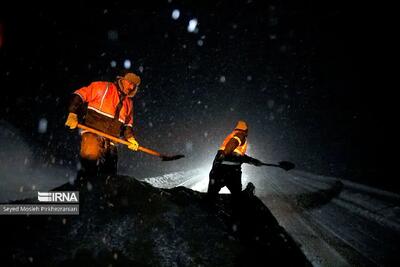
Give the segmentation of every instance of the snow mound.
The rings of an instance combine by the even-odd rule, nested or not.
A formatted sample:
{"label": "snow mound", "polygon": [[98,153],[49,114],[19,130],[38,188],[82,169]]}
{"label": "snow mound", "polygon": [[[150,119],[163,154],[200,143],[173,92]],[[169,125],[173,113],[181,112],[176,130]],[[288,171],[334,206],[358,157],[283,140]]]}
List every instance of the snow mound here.
{"label": "snow mound", "polygon": [[[243,191],[240,216],[233,217],[230,195],[220,195],[216,209],[210,209],[205,200],[205,194],[182,187],[167,189],[161,189],[126,176],[108,177],[106,184],[100,183],[94,184],[91,191],[80,189],[80,216],[7,216],[0,223],[2,229],[8,229],[2,239],[9,246],[0,253],[5,253],[1,258],[8,265],[28,265],[32,263],[47,266],[208,266],[311,266],[295,242],[277,222],[264,204],[250,191]],[[55,191],[76,189],[68,183],[55,189]],[[26,203],[34,200],[19,201]]]}

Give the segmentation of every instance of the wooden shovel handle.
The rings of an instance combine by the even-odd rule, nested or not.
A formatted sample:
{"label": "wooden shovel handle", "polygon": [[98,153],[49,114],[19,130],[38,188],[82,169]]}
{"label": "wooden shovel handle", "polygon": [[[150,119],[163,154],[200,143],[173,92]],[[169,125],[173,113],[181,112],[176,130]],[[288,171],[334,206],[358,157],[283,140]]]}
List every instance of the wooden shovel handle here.
{"label": "wooden shovel handle", "polygon": [[[123,144],[127,146],[131,144],[127,141],[113,136],[97,130],[86,126],[81,124],[78,124],[77,127],[83,130],[85,130],[91,132],[109,139],[117,143]],[[159,152],[140,146],[138,148],[139,151],[152,155],[160,157],[164,156],[159,153]]]}

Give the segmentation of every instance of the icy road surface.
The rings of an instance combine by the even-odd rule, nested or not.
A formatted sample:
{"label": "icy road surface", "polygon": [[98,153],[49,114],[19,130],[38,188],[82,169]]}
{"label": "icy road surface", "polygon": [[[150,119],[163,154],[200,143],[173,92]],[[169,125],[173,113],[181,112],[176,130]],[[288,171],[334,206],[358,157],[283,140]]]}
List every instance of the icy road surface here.
{"label": "icy road surface", "polygon": [[[395,194],[340,179],[322,176],[295,170],[288,172],[278,169],[257,168],[245,167],[243,171],[243,187],[250,181],[256,186],[256,195],[260,198],[276,217],[281,225],[288,231],[299,244],[304,253],[315,266],[400,266],[400,196]],[[177,186],[183,186],[206,193],[208,182],[208,170],[195,169],[187,172],[177,172],[158,177],[147,178],[144,180],[158,187],[170,188]],[[230,192],[223,188],[220,193]]]}

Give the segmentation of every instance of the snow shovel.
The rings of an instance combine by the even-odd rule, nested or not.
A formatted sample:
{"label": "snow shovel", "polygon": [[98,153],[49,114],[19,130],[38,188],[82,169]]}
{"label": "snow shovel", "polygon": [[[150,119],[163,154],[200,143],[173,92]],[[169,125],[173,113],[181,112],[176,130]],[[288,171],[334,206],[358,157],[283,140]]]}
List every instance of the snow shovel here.
{"label": "snow shovel", "polygon": [[[83,130],[85,130],[91,132],[109,139],[115,142],[129,146],[130,144],[129,142],[113,136],[94,129],[78,123],[77,127]],[[156,151],[140,146],[138,148],[139,151],[155,156],[159,157],[164,161],[170,161],[179,159],[184,157],[184,155],[176,155],[170,156],[164,155]]]}
{"label": "snow shovel", "polygon": [[277,164],[262,163],[261,165],[265,166],[269,166],[278,167],[284,169],[286,171],[290,170],[295,168],[295,164],[291,162],[285,161],[281,161]]}

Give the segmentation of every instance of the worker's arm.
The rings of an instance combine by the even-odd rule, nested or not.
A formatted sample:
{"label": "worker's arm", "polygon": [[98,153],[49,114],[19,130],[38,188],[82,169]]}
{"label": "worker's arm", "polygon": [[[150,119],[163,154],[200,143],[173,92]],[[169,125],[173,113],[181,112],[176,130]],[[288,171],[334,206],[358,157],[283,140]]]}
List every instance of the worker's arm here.
{"label": "worker's arm", "polygon": [[69,113],[66,121],[65,124],[67,126],[71,129],[75,129],[77,127],[78,123],[78,115],[81,108],[83,104],[82,98],[78,95],[77,94],[73,94],[70,104],[68,109]]}
{"label": "worker's arm", "polygon": [[68,109],[69,113],[71,113],[78,114],[84,102],[83,101],[81,97],[82,96],[76,95],[78,94],[73,94],[72,98],[71,99],[70,104]]}
{"label": "worker's arm", "polygon": [[245,156],[242,156],[242,162],[245,163],[246,163],[257,166],[262,166],[263,164],[260,160],[253,158],[247,155],[243,155]]}
{"label": "worker's arm", "polygon": [[83,87],[75,91],[72,96],[70,102],[68,109],[69,114],[65,123],[66,126],[70,127],[70,129],[74,129],[77,127],[78,123],[78,113],[79,115],[84,103],[87,102],[91,101],[95,97],[94,90],[95,92],[94,87],[99,84],[97,83],[99,82],[94,82],[89,85],[90,86],[84,87]]}
{"label": "worker's arm", "polygon": [[128,114],[125,119],[125,123],[123,129],[123,134],[125,138],[130,144],[129,146],[128,144],[128,148],[134,151],[137,151],[139,146],[138,142],[137,141],[135,138],[133,128],[133,104],[131,100],[128,105]]}
{"label": "worker's arm", "polygon": [[239,156],[235,155],[232,153],[235,149],[246,141],[246,137],[245,133],[241,132],[239,132],[235,134],[235,135],[228,143],[223,151],[224,157],[227,156],[229,161],[233,161],[250,164],[257,166],[261,166],[262,162],[257,159],[251,157],[247,155]]}
{"label": "worker's arm", "polygon": [[226,145],[224,150],[223,151],[224,155],[231,155],[236,148],[242,144],[244,144],[246,141],[246,134],[243,132],[237,132],[234,136],[234,137],[230,139]]}
{"label": "worker's arm", "polygon": [[246,136],[244,132],[237,132],[234,137],[230,139],[226,145],[224,150],[219,150],[215,158],[214,163],[220,163],[225,160],[235,162],[242,162],[243,159],[239,156],[234,154],[233,151],[239,146],[243,143],[246,142]]}
{"label": "worker's arm", "polygon": [[126,140],[127,140],[132,137],[134,137],[133,124],[133,104],[132,100],[129,100],[127,103],[127,114],[125,118],[123,119],[125,120],[123,128],[123,134]]}

